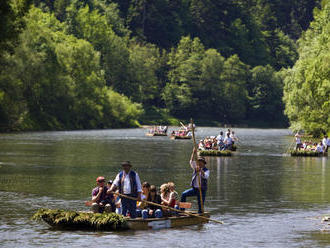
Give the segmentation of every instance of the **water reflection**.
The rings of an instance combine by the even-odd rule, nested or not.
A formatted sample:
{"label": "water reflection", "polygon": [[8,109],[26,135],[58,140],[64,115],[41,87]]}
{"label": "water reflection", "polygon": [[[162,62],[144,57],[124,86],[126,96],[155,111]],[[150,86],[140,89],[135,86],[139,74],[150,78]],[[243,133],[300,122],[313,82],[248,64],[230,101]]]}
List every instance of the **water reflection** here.
{"label": "water reflection", "polygon": [[[109,239],[125,247],[148,245],[148,240],[153,240],[154,245],[160,247],[176,246],[195,247],[202,237],[206,246],[242,247],[273,246],[267,243],[270,239],[278,246],[284,247],[303,246],[311,247],[319,245],[317,239],[328,240],[322,236],[312,235],[320,229],[314,225],[317,220],[305,220],[309,216],[315,216],[327,212],[330,199],[330,172],[326,169],[330,165],[328,157],[316,158],[294,158],[283,155],[292,140],[287,130],[239,129],[235,130],[241,141],[238,152],[232,157],[207,157],[207,165],[211,172],[207,194],[206,209],[212,213],[212,218],[225,220],[226,225],[220,226],[210,223],[203,226],[153,232],[106,233],[78,232],[53,232],[42,224],[32,222],[28,219],[37,208],[44,207],[85,210],[84,201],[90,197],[90,192],[98,175],[102,175],[113,179],[118,172],[121,160],[130,160],[143,181],[147,181],[158,186],[164,182],[173,181],[177,184],[177,191],[181,192],[189,186],[192,172],[189,163],[192,146],[191,140],[174,141],[166,137],[145,137],[143,128],[115,130],[60,132],[42,132],[0,135],[0,199],[3,204],[0,207],[0,241],[6,246],[18,246],[24,243],[29,246],[43,246],[46,239],[49,246],[54,246],[58,243],[79,246],[95,243],[102,247]],[[217,134],[220,130],[216,128],[198,128],[197,138]],[[174,239],[165,243],[170,235]],[[13,237],[18,236],[22,237],[20,241]]]}

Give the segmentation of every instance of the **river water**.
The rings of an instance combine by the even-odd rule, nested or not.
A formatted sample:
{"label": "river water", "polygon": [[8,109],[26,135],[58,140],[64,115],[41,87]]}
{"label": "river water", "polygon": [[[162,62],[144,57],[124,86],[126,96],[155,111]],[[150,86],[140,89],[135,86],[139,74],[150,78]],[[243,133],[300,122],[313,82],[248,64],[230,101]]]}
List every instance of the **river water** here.
{"label": "river water", "polygon": [[[51,230],[46,224],[33,221],[29,219],[38,208],[51,208],[87,210],[83,203],[90,198],[91,190],[95,185],[95,178],[100,175],[112,180],[120,169],[121,160],[130,160],[143,181],[147,181],[158,186],[164,182],[175,181],[179,193],[189,187],[191,175],[189,160],[192,148],[192,140],[171,140],[167,137],[145,137],[146,129],[128,129],[58,132],[37,132],[0,135],[0,247],[139,247],[305,247],[330,247],[330,226],[321,222],[322,215],[330,214],[330,161],[328,157],[316,158],[297,158],[284,155],[292,140],[287,129],[234,129],[240,139],[237,153],[233,157],[207,158],[207,165],[211,172],[205,209],[211,213],[213,219],[225,221],[224,225],[210,222],[204,225],[154,231],[98,232]],[[220,128],[198,128],[197,138],[217,134]],[[195,199],[191,199],[195,207]]]}

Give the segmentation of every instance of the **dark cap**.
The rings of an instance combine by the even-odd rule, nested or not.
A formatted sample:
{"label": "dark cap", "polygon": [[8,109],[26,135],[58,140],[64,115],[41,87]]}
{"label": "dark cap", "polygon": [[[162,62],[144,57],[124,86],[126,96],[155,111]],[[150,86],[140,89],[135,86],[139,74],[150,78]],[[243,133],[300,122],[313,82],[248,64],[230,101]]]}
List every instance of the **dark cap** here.
{"label": "dark cap", "polygon": [[205,163],[203,164],[207,164],[207,163],[204,157],[199,157],[198,156],[197,161],[201,161]]}
{"label": "dark cap", "polygon": [[132,167],[131,163],[129,162],[131,161],[124,161],[124,163],[123,161],[121,165],[124,166],[128,165],[128,166]]}

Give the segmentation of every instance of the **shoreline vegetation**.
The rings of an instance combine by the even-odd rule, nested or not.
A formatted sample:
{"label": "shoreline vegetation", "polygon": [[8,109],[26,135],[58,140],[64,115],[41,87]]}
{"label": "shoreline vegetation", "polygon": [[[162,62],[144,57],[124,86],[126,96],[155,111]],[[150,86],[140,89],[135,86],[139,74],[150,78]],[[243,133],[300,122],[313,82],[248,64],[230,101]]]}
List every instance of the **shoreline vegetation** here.
{"label": "shoreline vegetation", "polygon": [[330,131],[330,90],[329,83],[330,64],[329,60],[330,0],[246,1],[240,0],[216,1],[180,0],[176,1],[162,0],[147,1],[141,0],[98,0],[78,1],[56,0],[52,1],[38,0],[7,0],[0,3],[0,107],[0,132],[25,131],[80,130],[138,127],[142,125],[179,125],[180,121],[187,122],[192,116],[199,126],[213,126],[275,128],[289,127],[295,131],[303,130],[317,138]]}

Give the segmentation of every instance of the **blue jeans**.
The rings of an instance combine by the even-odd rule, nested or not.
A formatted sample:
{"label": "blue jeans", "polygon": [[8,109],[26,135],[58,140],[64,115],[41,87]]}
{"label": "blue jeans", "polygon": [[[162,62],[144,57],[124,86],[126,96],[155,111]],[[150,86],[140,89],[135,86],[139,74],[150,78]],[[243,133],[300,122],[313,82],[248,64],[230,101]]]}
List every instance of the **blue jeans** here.
{"label": "blue jeans", "polygon": [[142,211],[144,210],[140,209],[137,209],[136,212],[136,217],[142,217]]}
{"label": "blue jeans", "polygon": [[143,211],[142,209],[142,218],[145,219],[150,218],[148,217],[155,218],[162,218],[162,210],[160,209],[156,209],[154,212],[153,216],[149,216],[149,211],[148,209],[144,209]]}
{"label": "blue jeans", "polygon": [[[197,188],[191,188],[187,190],[186,190],[182,193],[181,200],[181,202],[186,202],[186,197],[195,196],[197,196],[198,205],[199,209],[198,213],[202,213],[201,206],[200,196],[199,189]],[[203,205],[204,207],[206,193],[206,192],[207,191],[202,189],[202,197]]]}
{"label": "blue jeans", "polygon": [[[123,197],[122,199],[121,197],[122,209],[122,215],[126,216],[128,210],[130,214],[131,219],[132,218],[136,218],[137,213],[136,212],[136,208],[137,202],[133,200],[128,199]],[[129,195],[127,196],[131,196],[133,195]]]}
{"label": "blue jeans", "polygon": [[225,146],[224,150],[231,150],[232,148],[232,144],[227,145],[226,143]]}

